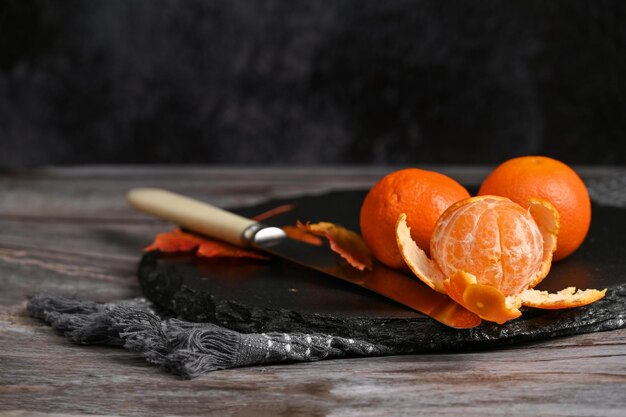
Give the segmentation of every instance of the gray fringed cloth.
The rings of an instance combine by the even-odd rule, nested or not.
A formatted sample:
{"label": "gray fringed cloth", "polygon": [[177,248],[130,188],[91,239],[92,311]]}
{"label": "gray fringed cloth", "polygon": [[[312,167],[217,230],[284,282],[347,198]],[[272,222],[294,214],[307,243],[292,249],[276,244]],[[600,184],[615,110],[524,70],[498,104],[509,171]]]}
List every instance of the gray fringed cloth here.
{"label": "gray fringed cloth", "polygon": [[142,298],[116,303],[100,304],[89,301],[73,299],[45,293],[40,293],[28,301],[28,310],[31,316],[42,319],[73,342],[79,344],[117,345],[142,354],[148,362],[168,371],[186,378],[193,378],[210,371],[221,369],[287,361],[310,361],[348,356],[372,356],[394,353],[389,347],[351,339],[320,334],[282,333],[243,334],[209,323],[195,323],[167,317],[167,313],[158,314],[151,303]]}
{"label": "gray fringed cloth", "polygon": [[34,317],[42,319],[73,342],[79,344],[118,345],[144,356],[149,363],[185,378],[193,378],[213,370],[281,362],[306,361],[346,357],[358,357],[491,348],[559,336],[615,329],[626,326],[626,283],[608,291],[604,298],[591,305],[575,309],[548,311],[530,311],[518,319],[501,326],[489,323],[467,330],[451,329],[427,318],[409,327],[410,331],[403,334],[389,334],[384,343],[334,336],[327,334],[283,333],[274,332],[246,334],[227,329],[210,323],[195,323],[169,317],[169,313],[155,310],[155,306],[144,299],[138,299],[116,303],[102,304],[44,293],[34,296],[28,303],[28,311]]}

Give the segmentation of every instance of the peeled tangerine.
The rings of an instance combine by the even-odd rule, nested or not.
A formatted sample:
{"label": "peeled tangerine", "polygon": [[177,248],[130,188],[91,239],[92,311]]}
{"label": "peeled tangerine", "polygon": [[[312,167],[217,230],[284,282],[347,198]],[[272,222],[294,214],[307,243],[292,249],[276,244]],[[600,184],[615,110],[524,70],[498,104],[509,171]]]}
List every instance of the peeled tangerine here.
{"label": "peeled tangerine", "polygon": [[436,291],[449,295],[455,301],[484,319],[502,324],[521,315],[520,309],[521,305],[539,308],[556,309],[583,306],[604,297],[606,290],[580,290],[570,287],[556,293],[550,293],[533,289],[549,273],[559,227],[559,216],[555,208],[545,200],[532,199],[528,210],[506,198],[494,196],[480,196],[463,200],[453,205],[444,212],[436,224],[430,243],[431,261],[412,239],[405,214],[401,214],[397,222],[396,235],[398,245],[403,258],[414,274]]}

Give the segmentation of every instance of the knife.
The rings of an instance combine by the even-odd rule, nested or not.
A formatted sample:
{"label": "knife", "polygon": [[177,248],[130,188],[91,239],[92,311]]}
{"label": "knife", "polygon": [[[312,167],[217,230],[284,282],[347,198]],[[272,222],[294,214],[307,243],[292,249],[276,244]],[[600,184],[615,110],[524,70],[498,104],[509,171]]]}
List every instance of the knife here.
{"label": "knife", "polygon": [[188,230],[242,247],[253,248],[321,272],[370,290],[424,314],[447,326],[455,328],[471,328],[480,324],[480,318],[452,300],[446,295],[436,292],[424,284],[396,270],[390,269],[376,260],[372,270],[360,271],[348,264],[327,246],[317,246],[289,238],[281,228],[266,225],[224,210],[203,202],[165,190],[152,188],[139,188],[129,191],[128,196],[129,203],[137,210],[174,223]]}

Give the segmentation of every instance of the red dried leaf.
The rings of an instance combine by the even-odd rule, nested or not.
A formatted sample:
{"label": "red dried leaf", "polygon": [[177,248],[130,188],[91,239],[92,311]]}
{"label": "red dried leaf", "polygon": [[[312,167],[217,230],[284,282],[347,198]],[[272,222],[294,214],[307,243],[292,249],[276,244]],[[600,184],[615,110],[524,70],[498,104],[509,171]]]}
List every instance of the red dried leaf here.
{"label": "red dried leaf", "polygon": [[242,248],[223,242],[212,240],[205,240],[198,248],[196,252],[197,256],[210,258],[223,257],[238,258],[269,259],[269,256],[256,251]]}
{"label": "red dried leaf", "polygon": [[306,224],[298,223],[298,227],[316,235],[327,238],[330,244],[331,249],[340,255],[352,266],[360,270],[369,269],[373,269],[373,261],[371,252],[361,237],[361,236],[339,225],[327,222],[320,222],[313,224]]}
{"label": "red dried leaf", "polygon": [[146,251],[160,250],[167,253],[196,251],[196,255],[200,257],[214,258],[219,257],[245,258],[262,259],[269,259],[268,256],[256,251],[244,249],[227,243],[215,240],[184,232],[177,228],[170,232],[162,233],[158,234],[152,244],[145,248]]}
{"label": "red dried leaf", "polygon": [[199,246],[202,242],[202,238],[198,237],[198,236],[183,232],[177,228],[169,232],[159,233],[151,244],[145,248],[145,251],[159,250],[166,253],[181,252],[186,252],[191,251]]}
{"label": "red dried leaf", "polygon": [[291,211],[295,208],[295,204],[286,204],[274,208],[253,217],[254,220],[261,222],[275,216]]}

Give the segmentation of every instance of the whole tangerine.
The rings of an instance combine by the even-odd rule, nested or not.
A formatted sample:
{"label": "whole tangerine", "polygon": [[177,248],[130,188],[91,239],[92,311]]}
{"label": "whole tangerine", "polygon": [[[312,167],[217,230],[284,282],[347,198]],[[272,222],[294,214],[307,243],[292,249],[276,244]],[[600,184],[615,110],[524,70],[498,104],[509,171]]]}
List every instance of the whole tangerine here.
{"label": "whole tangerine", "polygon": [[557,240],[557,248],[553,259],[556,261],[564,259],[580,247],[587,235],[591,221],[591,203],[588,191],[583,181],[571,167],[560,161],[544,156],[524,156],[511,159],[501,164],[489,174],[480,187],[478,195],[493,195],[504,196],[527,208],[529,199],[534,198],[540,198],[549,201],[557,210],[560,216],[561,224]]}
{"label": "whole tangerine", "polygon": [[450,206],[460,200],[470,197],[469,193],[463,186],[453,179],[443,174],[431,171],[414,168],[409,168],[393,172],[385,176],[372,187],[364,199],[360,213],[360,227],[363,238],[375,257],[380,261],[390,267],[398,269],[407,269],[406,265],[398,249],[396,242],[396,224],[398,217],[401,213],[408,213],[411,230],[411,236],[421,247],[428,248],[433,230],[440,215]]}

